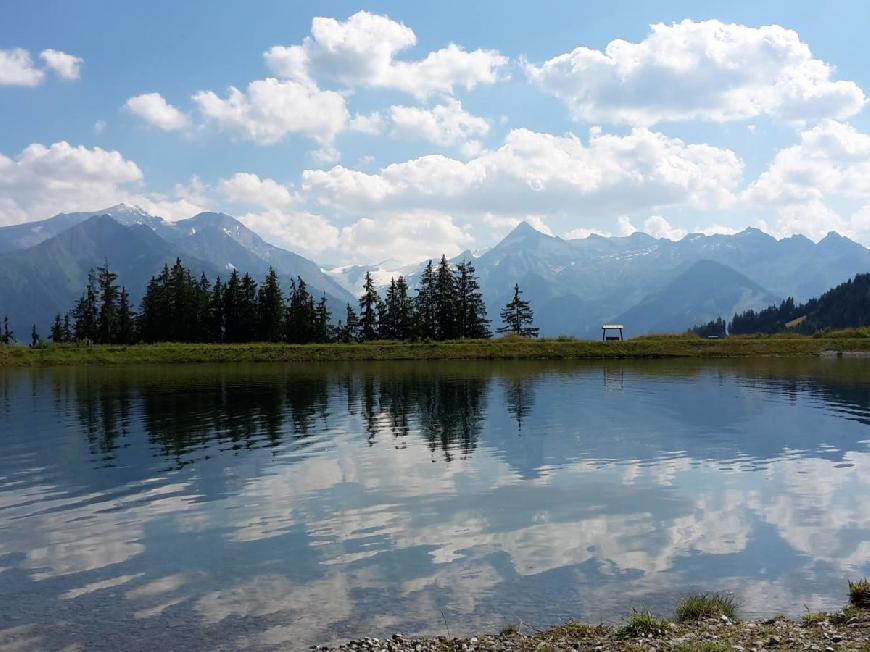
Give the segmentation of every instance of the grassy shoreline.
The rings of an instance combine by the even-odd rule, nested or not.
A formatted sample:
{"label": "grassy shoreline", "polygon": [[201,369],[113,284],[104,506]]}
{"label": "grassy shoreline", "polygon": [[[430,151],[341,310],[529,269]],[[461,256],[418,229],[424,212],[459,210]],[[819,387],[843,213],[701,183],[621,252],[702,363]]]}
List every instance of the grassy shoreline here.
{"label": "grassy shoreline", "polygon": [[617,342],[565,339],[536,339],[507,338],[427,343],[377,342],[358,344],[320,344],[298,345],[260,343],[242,344],[191,344],[169,343],[149,345],[53,345],[35,348],[15,346],[0,346],[0,367],[134,364],[157,363],[349,361],[404,360],[506,360],[510,359],[543,360],[698,358],[808,357],[823,355],[837,355],[848,352],[870,353],[870,332],[863,330],[834,333],[820,337],[774,336],[740,337],[718,340],[709,340],[687,336],[652,336]]}
{"label": "grassy shoreline", "polygon": [[451,638],[448,631],[446,636],[405,637],[397,634],[387,639],[367,638],[355,640],[335,646],[315,646],[315,649],[342,652],[369,652],[376,650],[395,652],[502,652],[510,650],[545,652],[587,650],[597,652],[648,652],[652,650],[678,652],[760,652],[764,650],[792,650],[863,651],[870,649],[870,581],[864,579],[850,584],[850,604],[835,612],[808,612],[799,620],[779,616],[768,620],[744,621],[739,616],[737,602],[726,594],[692,594],[677,603],[672,619],[658,617],[647,611],[636,611],[625,619],[621,626],[581,623],[572,621],[543,630],[525,627],[509,626],[497,634],[484,634],[467,638]]}

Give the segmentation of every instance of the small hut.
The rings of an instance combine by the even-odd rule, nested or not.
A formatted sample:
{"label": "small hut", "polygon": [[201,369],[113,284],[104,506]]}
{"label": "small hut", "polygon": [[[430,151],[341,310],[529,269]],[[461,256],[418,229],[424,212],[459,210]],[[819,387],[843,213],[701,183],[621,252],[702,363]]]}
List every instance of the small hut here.
{"label": "small hut", "polygon": [[624,326],[621,324],[604,324],[602,327],[602,341],[620,341],[624,340]]}

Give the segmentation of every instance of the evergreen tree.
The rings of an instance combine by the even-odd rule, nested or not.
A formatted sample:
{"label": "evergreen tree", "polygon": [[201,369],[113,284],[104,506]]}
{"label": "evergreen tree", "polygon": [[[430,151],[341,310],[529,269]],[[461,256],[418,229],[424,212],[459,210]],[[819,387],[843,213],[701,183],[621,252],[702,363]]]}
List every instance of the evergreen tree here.
{"label": "evergreen tree", "polygon": [[515,290],[513,299],[505,307],[501,312],[500,316],[504,325],[498,329],[498,333],[510,333],[526,337],[536,337],[540,329],[533,326],[533,313],[528,302],[521,299],[521,291],[516,283]]}
{"label": "evergreen tree", "polygon": [[242,278],[241,283],[241,300],[239,314],[239,341],[244,342],[252,341],[256,338],[257,324],[257,292],[258,286],[256,282],[247,272]]}
{"label": "evergreen tree", "polygon": [[307,289],[307,285],[301,277],[297,277],[296,281],[292,284],[290,296],[287,307],[286,332],[287,341],[291,343],[302,344],[311,342],[316,340],[315,309],[313,298]]}
{"label": "evergreen tree", "polygon": [[63,321],[63,342],[71,342],[73,338],[73,332],[71,326],[69,313],[65,313]]}
{"label": "evergreen tree", "polygon": [[435,277],[434,290],[434,307],[436,318],[436,338],[440,340],[454,339],[458,336],[457,329],[457,323],[456,306],[457,302],[455,280],[445,255],[442,255]]}
{"label": "evergreen tree", "polygon": [[41,341],[40,335],[37,330],[35,322],[32,327],[31,340],[31,348],[35,348],[40,345]]}
{"label": "evergreen tree", "polygon": [[224,319],[225,331],[224,338],[226,342],[237,342],[241,341],[242,330],[241,329],[242,294],[241,285],[241,278],[237,270],[233,269],[224,290],[224,297],[223,301],[224,311]]}
{"label": "evergreen tree", "polygon": [[327,305],[326,297],[322,296],[315,308],[315,320],[314,318],[315,327],[314,331],[315,337],[314,341],[321,343],[326,343],[331,340],[330,323],[331,315]]}
{"label": "evergreen tree", "polygon": [[97,335],[95,341],[99,343],[114,343],[117,337],[119,324],[118,305],[118,297],[117,274],[111,271],[107,259],[102,266],[97,269],[97,278],[99,297],[99,308],[97,322]]}
{"label": "evergreen tree", "polygon": [[188,342],[193,340],[196,328],[196,291],[192,276],[178,257],[169,272],[168,287],[169,308],[168,321],[169,338],[173,341]]}
{"label": "evergreen tree", "polygon": [[93,269],[88,274],[88,282],[84,294],[79,300],[73,309],[75,340],[96,342],[98,338],[98,291],[97,282]]}
{"label": "evergreen tree", "polygon": [[258,291],[258,336],[261,341],[276,342],[282,340],[285,308],[278,277],[274,269],[270,267],[264,282]]}
{"label": "evergreen tree", "polygon": [[360,341],[360,337],[359,330],[360,330],[358,317],[352,307],[348,303],[346,311],[346,318],[343,326],[340,327],[338,335],[339,335],[339,340],[343,343],[351,343]]}
{"label": "evergreen tree", "polygon": [[12,344],[15,340],[15,336],[13,331],[9,327],[8,316],[4,316],[2,334],[0,334],[0,341],[4,344]]}
{"label": "evergreen tree", "polygon": [[486,308],[473,265],[469,262],[458,263],[456,274],[457,318],[458,337],[465,338],[483,339],[491,336],[488,325],[489,321],[486,316]]}
{"label": "evergreen tree", "polygon": [[366,272],[364,287],[364,292],[359,301],[360,313],[359,323],[360,331],[360,338],[364,341],[373,341],[377,339],[378,335],[378,306],[380,299],[376,289],[370,272]]}
{"label": "evergreen tree", "polygon": [[399,275],[398,279],[392,279],[386,293],[385,299],[380,306],[379,317],[379,330],[381,339],[402,340],[409,340],[413,335],[414,309],[412,301],[408,293],[408,286],[404,277]]}
{"label": "evergreen tree", "polygon": [[53,323],[51,329],[50,339],[55,343],[61,343],[65,342],[63,326],[60,313],[58,313],[55,318]]}
{"label": "evergreen tree", "polygon": [[385,298],[379,305],[379,312],[378,316],[379,328],[379,339],[386,340],[400,339],[396,322],[397,312],[396,308],[397,298],[397,285],[395,279],[391,278],[390,284],[386,292]]}
{"label": "evergreen tree", "polygon": [[139,330],[144,341],[149,342],[156,342],[166,339],[166,322],[169,318],[168,305],[166,294],[166,281],[169,275],[169,268],[165,265],[161,274],[150,279],[141,303],[141,311],[139,319]]}
{"label": "evergreen tree", "polygon": [[212,334],[211,295],[211,284],[204,271],[200,277],[195,289],[196,316],[195,335],[195,341],[200,342],[208,342],[213,341]]}
{"label": "evergreen tree", "polygon": [[210,293],[208,308],[208,329],[207,340],[214,342],[224,342],[225,314],[224,299],[226,288],[218,275]]}
{"label": "evergreen tree", "polygon": [[136,320],[136,316],[134,311],[131,306],[129,295],[124,286],[120,291],[118,307],[118,323],[115,341],[121,344],[133,344],[136,340],[135,328]]}
{"label": "evergreen tree", "polygon": [[408,340],[413,336],[414,320],[414,311],[413,302],[410,296],[407,281],[403,276],[399,276],[396,281],[394,295],[394,302],[391,309],[392,313],[392,320],[394,331],[394,338],[400,340]]}
{"label": "evergreen tree", "polygon": [[416,337],[423,339],[435,339],[437,334],[437,326],[435,300],[435,275],[431,259],[429,260],[422,273],[414,303],[414,329]]}

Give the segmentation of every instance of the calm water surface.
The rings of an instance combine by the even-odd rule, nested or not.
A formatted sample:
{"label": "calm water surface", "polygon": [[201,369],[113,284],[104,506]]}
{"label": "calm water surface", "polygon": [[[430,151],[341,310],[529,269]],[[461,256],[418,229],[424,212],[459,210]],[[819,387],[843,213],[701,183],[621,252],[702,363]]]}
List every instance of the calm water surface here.
{"label": "calm water surface", "polygon": [[521,622],[541,627],[568,617],[611,621],[639,606],[667,612],[681,594],[694,589],[733,591],[749,616],[837,607],[845,601],[845,578],[870,574],[870,364],[866,361],[770,361],[730,363],[408,363],[337,365],[239,365],[0,371],[0,649],[296,649],[364,634],[429,633],[468,633]]}

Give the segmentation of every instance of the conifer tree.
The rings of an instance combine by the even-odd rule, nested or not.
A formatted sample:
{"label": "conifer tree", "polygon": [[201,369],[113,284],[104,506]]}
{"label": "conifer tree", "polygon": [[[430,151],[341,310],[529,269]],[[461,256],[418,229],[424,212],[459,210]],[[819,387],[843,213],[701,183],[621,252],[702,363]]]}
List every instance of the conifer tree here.
{"label": "conifer tree", "polygon": [[35,348],[41,344],[41,338],[37,330],[35,322],[32,327],[31,338],[31,348]]}
{"label": "conifer tree", "polygon": [[12,344],[15,340],[15,336],[13,331],[9,327],[8,316],[4,316],[2,334],[0,334],[0,341],[4,344]]}
{"label": "conifer tree", "polygon": [[315,310],[313,298],[308,291],[306,282],[301,277],[297,277],[291,287],[291,291],[287,307],[286,333],[287,341],[291,343],[302,344],[314,341],[316,337],[315,328]]}
{"label": "conifer tree", "polygon": [[415,307],[414,315],[415,325],[415,336],[421,339],[435,339],[437,334],[437,327],[435,301],[435,275],[431,259],[429,260],[422,273],[414,303]]}
{"label": "conifer tree", "polygon": [[434,288],[434,307],[436,318],[435,337],[440,340],[455,339],[457,335],[456,305],[457,301],[454,277],[445,255],[442,254],[435,277]]}
{"label": "conifer tree", "polygon": [[400,339],[396,322],[397,312],[397,285],[395,279],[391,278],[390,284],[386,292],[384,300],[379,305],[379,312],[378,316],[379,328],[379,338],[385,340]]}
{"label": "conifer tree", "polygon": [[483,339],[490,337],[489,321],[486,317],[486,308],[473,265],[469,262],[458,263],[456,272],[457,320],[458,337],[465,338]]}
{"label": "conifer tree", "polygon": [[148,342],[168,341],[171,315],[171,308],[168,291],[170,273],[169,268],[166,264],[160,274],[150,279],[141,303],[141,313],[139,319],[139,329],[143,340]]}
{"label": "conifer tree", "polygon": [[258,313],[259,339],[268,342],[276,342],[282,340],[285,307],[278,277],[274,269],[270,267],[266,277],[258,292]]}
{"label": "conifer tree", "polygon": [[407,281],[403,276],[399,276],[396,281],[395,290],[394,303],[391,309],[393,313],[392,320],[395,331],[394,335],[395,339],[404,340],[408,340],[413,336],[414,314],[413,302],[410,296]]}
{"label": "conifer tree", "polygon": [[256,282],[247,272],[242,278],[241,283],[241,301],[239,315],[240,319],[239,324],[239,341],[246,342],[255,340],[257,328],[257,292],[258,286]]}
{"label": "conifer tree", "polygon": [[325,343],[329,342],[331,338],[330,327],[331,314],[328,308],[326,297],[322,296],[315,308],[315,327],[314,331],[315,337],[314,341],[321,343]]}
{"label": "conifer tree", "polygon": [[94,341],[101,343],[115,343],[118,332],[118,298],[117,274],[111,271],[107,259],[102,266],[97,269],[97,280],[99,291],[99,309],[97,323],[97,336]]}
{"label": "conifer tree", "polygon": [[93,269],[88,273],[88,282],[84,294],[79,300],[73,310],[75,338],[80,341],[96,342],[98,337],[98,291],[97,282]]}
{"label": "conifer tree", "polygon": [[196,341],[201,342],[207,342],[212,341],[211,293],[211,283],[203,271],[195,288],[195,292],[196,314],[194,336]]}
{"label": "conifer tree", "polygon": [[533,312],[530,307],[528,302],[521,299],[521,291],[516,283],[515,290],[513,299],[509,302],[501,312],[500,316],[504,325],[498,329],[498,333],[510,333],[527,337],[536,337],[540,329],[533,326]]}
{"label": "conifer tree", "polygon": [[360,337],[363,341],[373,341],[377,339],[378,335],[378,306],[380,299],[376,289],[370,272],[366,272],[364,287],[364,292],[359,301],[360,313],[359,321]]}
{"label": "conifer tree", "polygon": [[62,341],[67,342],[71,342],[73,338],[73,334],[70,321],[70,317],[69,313],[65,313],[63,321],[63,337]]}
{"label": "conifer tree", "polygon": [[235,267],[232,271],[224,289],[224,297],[223,301],[224,309],[225,341],[230,342],[240,342],[242,333],[240,324],[241,320],[242,303],[241,278]]}
{"label": "conifer tree", "polygon": [[65,342],[63,327],[60,313],[58,313],[55,318],[51,328],[50,339],[55,343],[61,343]]}
{"label": "conifer tree", "polygon": [[351,343],[360,341],[359,328],[359,320],[353,308],[348,303],[346,310],[346,316],[344,324],[339,331],[339,340],[344,343]]}
{"label": "conifer tree", "polygon": [[198,337],[201,302],[199,296],[199,286],[188,269],[184,265],[178,257],[170,271],[168,280],[170,308],[168,330],[173,341],[195,341]]}
{"label": "conifer tree", "polygon": [[124,286],[120,291],[118,307],[118,322],[117,333],[114,341],[121,344],[133,344],[136,340],[135,328],[136,320],[136,316],[131,306],[129,295]]}
{"label": "conifer tree", "polygon": [[226,288],[219,275],[215,281],[210,294],[208,308],[208,318],[209,316],[207,340],[214,342],[224,342],[224,336],[225,319],[224,298]]}

